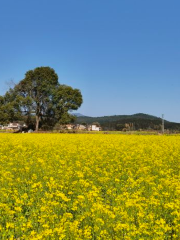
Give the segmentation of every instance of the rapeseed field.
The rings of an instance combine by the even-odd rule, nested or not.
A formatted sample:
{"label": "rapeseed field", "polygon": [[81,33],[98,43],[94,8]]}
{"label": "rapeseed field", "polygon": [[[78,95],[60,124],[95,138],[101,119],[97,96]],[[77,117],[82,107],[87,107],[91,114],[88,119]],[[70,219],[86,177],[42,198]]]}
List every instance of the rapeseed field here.
{"label": "rapeseed field", "polygon": [[89,134],[0,134],[0,240],[24,240],[28,239],[35,240],[43,239],[56,240],[86,240],[90,239],[99,240],[153,240],[169,240],[180,239],[180,136],[150,136]]}

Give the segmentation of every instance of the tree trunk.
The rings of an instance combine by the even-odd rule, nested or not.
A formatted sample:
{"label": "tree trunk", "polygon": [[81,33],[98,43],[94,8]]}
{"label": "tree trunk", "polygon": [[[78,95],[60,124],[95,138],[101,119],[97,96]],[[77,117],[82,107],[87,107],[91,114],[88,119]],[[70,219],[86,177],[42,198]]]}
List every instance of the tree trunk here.
{"label": "tree trunk", "polygon": [[40,117],[36,115],[36,132],[38,132],[39,128]]}

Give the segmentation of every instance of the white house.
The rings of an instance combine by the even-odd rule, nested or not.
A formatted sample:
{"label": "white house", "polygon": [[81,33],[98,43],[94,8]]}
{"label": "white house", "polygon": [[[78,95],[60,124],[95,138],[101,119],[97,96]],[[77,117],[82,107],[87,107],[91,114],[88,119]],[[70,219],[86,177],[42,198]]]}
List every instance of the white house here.
{"label": "white house", "polygon": [[7,127],[7,129],[12,130],[22,130],[23,127],[27,127],[26,124],[20,125],[22,124],[18,123],[12,122],[14,123],[9,123]]}
{"label": "white house", "polygon": [[75,128],[75,129],[80,130],[86,130],[86,126],[85,126],[81,124],[77,124]]}
{"label": "white house", "polygon": [[11,130],[18,130],[22,129],[22,126],[18,123],[9,123],[8,125],[8,129]]}
{"label": "white house", "polygon": [[96,126],[97,125],[92,125],[92,131],[100,131],[100,127]]}
{"label": "white house", "polygon": [[94,124],[93,125],[89,125],[87,129],[89,130],[87,131],[100,131],[101,129],[101,128]]}

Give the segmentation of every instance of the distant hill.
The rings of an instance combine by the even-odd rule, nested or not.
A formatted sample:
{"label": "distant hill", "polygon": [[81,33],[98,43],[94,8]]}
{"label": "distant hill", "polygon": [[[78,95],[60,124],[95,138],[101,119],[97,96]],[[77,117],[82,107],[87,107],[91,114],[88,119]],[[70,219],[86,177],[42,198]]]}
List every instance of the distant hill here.
{"label": "distant hill", "polygon": [[162,119],[151,115],[140,113],[136,113],[138,114],[128,115],[119,115],[107,116],[97,117],[93,117],[83,116],[82,114],[76,115],[78,117],[76,121],[79,123],[82,122],[90,123],[90,124],[94,122],[99,122],[100,124],[105,122],[109,122],[121,120],[126,119],[130,119],[130,120],[135,118],[136,119],[147,119],[156,120],[160,120]]}
{"label": "distant hill", "polygon": [[83,114],[79,113],[72,113],[73,116],[80,117],[85,117]]}
{"label": "distant hill", "polygon": [[[129,129],[133,130],[137,130],[141,129],[146,130],[150,129],[155,130],[159,130],[161,129],[162,119],[158,117],[142,113],[136,113],[138,114],[128,115],[116,115],[112,116],[94,117],[81,116],[77,116],[76,123],[82,123],[91,124],[95,122],[98,122],[101,126],[103,130],[129,130]],[[167,121],[165,119],[165,129],[173,130],[177,130],[180,131],[180,123],[176,123]]]}

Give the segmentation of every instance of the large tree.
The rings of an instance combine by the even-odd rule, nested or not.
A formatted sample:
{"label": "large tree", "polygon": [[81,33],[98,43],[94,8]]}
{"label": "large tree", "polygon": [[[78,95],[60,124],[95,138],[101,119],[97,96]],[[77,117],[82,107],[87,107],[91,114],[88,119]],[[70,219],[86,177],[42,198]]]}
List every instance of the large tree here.
{"label": "large tree", "polygon": [[27,71],[24,79],[19,82],[11,91],[11,97],[14,102],[18,103],[19,108],[23,116],[30,120],[31,118],[35,117],[36,121],[35,129],[38,131],[40,122],[48,122],[52,125],[60,121],[66,116],[66,120],[69,115],[69,111],[78,109],[82,103],[82,97],[81,93],[78,89],[74,89],[70,87],[65,85],[61,85],[58,81],[58,76],[52,68],[48,67],[38,67],[33,70]]}

